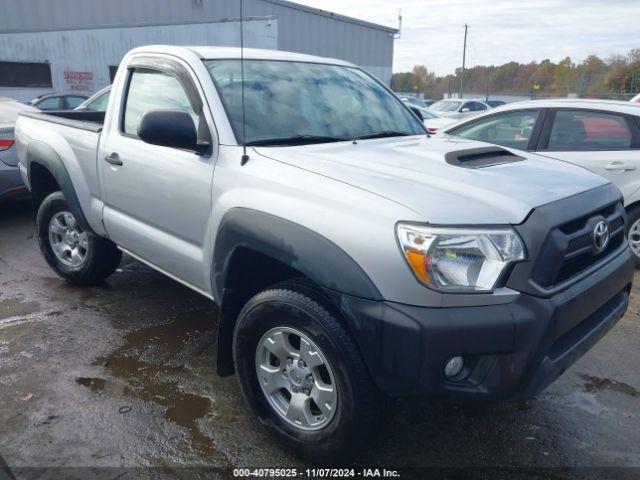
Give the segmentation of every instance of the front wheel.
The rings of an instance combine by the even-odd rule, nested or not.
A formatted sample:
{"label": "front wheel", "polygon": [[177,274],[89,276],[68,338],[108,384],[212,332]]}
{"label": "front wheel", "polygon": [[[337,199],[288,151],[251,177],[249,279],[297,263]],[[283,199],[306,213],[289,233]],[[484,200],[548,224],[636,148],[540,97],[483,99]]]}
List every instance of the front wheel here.
{"label": "front wheel", "polygon": [[627,236],[629,245],[634,255],[635,259],[636,268],[640,269],[640,206],[636,206],[627,212]]}
{"label": "front wheel", "polygon": [[241,311],[234,334],[234,360],[242,392],[249,405],[267,427],[281,442],[301,456],[314,462],[333,463],[348,459],[357,449],[365,446],[380,419],[380,413],[385,404],[384,398],[375,387],[355,343],[338,319],[338,314],[320,292],[302,283],[288,283],[263,291],[252,298]]}
{"label": "front wheel", "polygon": [[94,285],[101,282],[115,271],[119,265],[122,253],[111,241],[95,236],[81,227],[68,205],[62,192],[54,192],[45,198],[39,207],[36,219],[37,236],[39,245],[45,259],[50,266],[57,274],[70,283],[81,285]]}

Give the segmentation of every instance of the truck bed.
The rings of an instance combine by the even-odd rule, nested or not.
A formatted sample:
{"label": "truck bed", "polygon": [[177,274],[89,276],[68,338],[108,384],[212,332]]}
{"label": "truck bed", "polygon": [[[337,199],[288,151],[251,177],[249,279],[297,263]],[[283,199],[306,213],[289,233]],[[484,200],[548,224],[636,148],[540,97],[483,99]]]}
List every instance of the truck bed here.
{"label": "truck bed", "polygon": [[21,112],[20,115],[33,118],[40,120],[63,125],[75,128],[91,131],[97,133],[101,132],[105,117],[105,112],[83,111],[76,111],[72,110],[70,111],[27,112]]}

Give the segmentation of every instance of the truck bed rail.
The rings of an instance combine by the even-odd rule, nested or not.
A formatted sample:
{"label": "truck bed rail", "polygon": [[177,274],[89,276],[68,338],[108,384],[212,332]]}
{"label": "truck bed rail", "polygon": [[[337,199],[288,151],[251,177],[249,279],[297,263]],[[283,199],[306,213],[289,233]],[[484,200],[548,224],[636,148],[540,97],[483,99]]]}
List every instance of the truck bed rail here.
{"label": "truck bed rail", "polygon": [[105,112],[84,111],[50,111],[48,112],[21,112],[20,115],[40,120],[98,133],[102,130],[105,117]]}

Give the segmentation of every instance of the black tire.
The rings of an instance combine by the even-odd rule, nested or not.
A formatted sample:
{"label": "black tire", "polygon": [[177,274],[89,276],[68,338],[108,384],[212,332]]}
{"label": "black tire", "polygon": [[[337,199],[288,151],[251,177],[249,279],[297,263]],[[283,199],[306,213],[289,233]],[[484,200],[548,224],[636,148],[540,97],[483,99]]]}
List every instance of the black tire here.
{"label": "black tire", "polygon": [[[640,206],[636,206],[627,211],[627,238],[629,239],[630,230],[634,223],[638,222],[640,219]],[[640,269],[640,257],[634,253],[635,264],[637,269]]]}
{"label": "black tire", "polygon": [[[287,282],[262,291],[249,300],[240,313],[233,336],[233,352],[236,371],[242,392],[248,404],[261,421],[279,441],[302,458],[317,463],[335,465],[348,460],[360,449],[366,447],[380,422],[386,399],[374,385],[356,344],[338,319],[339,313],[325,297],[313,287],[303,282]],[[320,430],[307,431],[297,428],[286,421],[271,407],[260,387],[255,368],[256,351],[258,343],[264,334],[275,327],[290,327],[304,333],[321,349],[331,366],[335,377],[338,395],[337,407],[331,422]]]}
{"label": "black tire", "polygon": [[88,247],[85,262],[79,267],[71,267],[62,263],[53,252],[49,236],[49,225],[52,217],[57,213],[70,210],[62,192],[54,192],[45,198],[39,207],[36,218],[36,228],[38,243],[45,259],[51,268],[61,277],[69,283],[80,285],[95,285],[100,283],[114,272],[119,266],[122,254],[112,241],[88,233]]}

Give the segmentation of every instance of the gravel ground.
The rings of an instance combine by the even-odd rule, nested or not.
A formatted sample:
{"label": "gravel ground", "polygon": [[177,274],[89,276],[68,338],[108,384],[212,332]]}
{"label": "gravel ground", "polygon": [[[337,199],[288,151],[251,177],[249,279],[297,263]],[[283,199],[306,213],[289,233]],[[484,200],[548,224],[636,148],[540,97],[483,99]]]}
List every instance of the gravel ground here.
{"label": "gravel ground", "polygon": [[[29,205],[0,205],[0,478],[38,478],[134,478],[232,478],[234,467],[307,467],[282,450],[262,429],[245,407],[234,378],[219,379],[215,373],[216,308],[210,301],[131,259],[124,259],[120,270],[101,287],[79,288],[65,284],[47,267],[36,246]],[[378,438],[357,460],[358,465],[373,468],[405,468],[402,478],[524,477],[529,478],[640,478],[640,360],[639,291],[634,287],[630,310],[611,333],[539,397],[526,403],[484,407],[459,406],[423,400],[401,400]]]}

